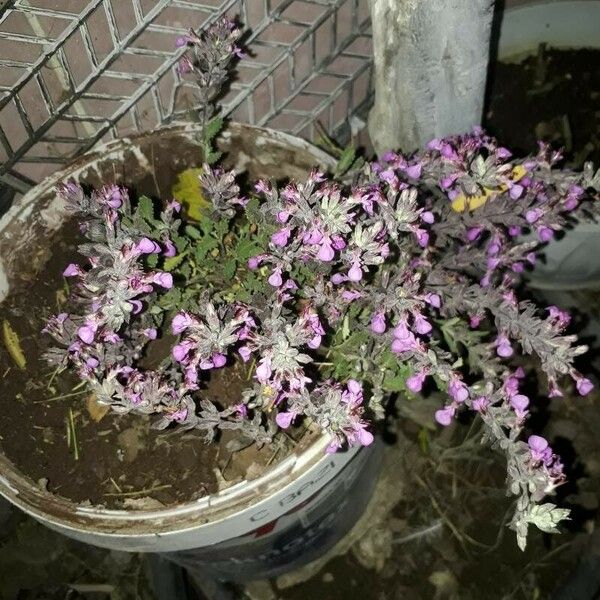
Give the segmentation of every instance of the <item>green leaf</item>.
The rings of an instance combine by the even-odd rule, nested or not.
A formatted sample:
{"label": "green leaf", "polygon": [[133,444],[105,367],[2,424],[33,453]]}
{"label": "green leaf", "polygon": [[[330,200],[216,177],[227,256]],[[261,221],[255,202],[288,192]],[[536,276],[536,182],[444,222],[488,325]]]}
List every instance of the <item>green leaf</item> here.
{"label": "green leaf", "polygon": [[261,247],[257,245],[254,241],[246,239],[241,239],[238,244],[235,251],[236,256],[239,261],[247,261],[251,257],[256,255],[260,253]]}
{"label": "green leaf", "polygon": [[151,198],[142,195],[139,199],[138,204],[136,210],[137,215],[150,223],[154,221],[154,204]]}
{"label": "green leaf", "polygon": [[214,163],[220,159],[222,155],[222,152],[218,151],[211,151],[207,153],[206,158],[206,162],[210,165]]}
{"label": "green leaf", "polygon": [[342,175],[348,171],[351,167],[355,160],[356,152],[353,147],[349,146],[350,147],[345,148],[342,153],[336,167],[336,174]]}
{"label": "green leaf", "polygon": [[[197,263],[202,263],[211,250],[218,247],[218,241],[211,237],[205,237],[199,240],[194,250],[194,256]],[[205,268],[206,268],[206,265],[201,265]]]}
{"label": "green leaf", "polygon": [[180,288],[175,287],[170,290],[164,294],[160,295],[158,299],[158,304],[162,307],[167,309],[173,307],[179,307],[181,303],[182,293]]}
{"label": "green leaf", "polygon": [[225,280],[229,280],[233,278],[237,270],[237,262],[235,259],[231,259],[226,261],[223,268],[223,275]]}
{"label": "green leaf", "polygon": [[569,519],[570,509],[557,508],[553,503],[545,503],[540,505],[532,505],[526,515],[527,521],[533,524],[546,533],[558,533],[558,525],[561,521]]}
{"label": "green leaf", "polygon": [[189,244],[189,240],[185,237],[177,235],[173,235],[172,238],[173,243],[174,243],[178,253],[184,252],[188,246]]}
{"label": "green leaf", "polygon": [[187,225],[184,230],[186,235],[190,238],[194,240],[199,240],[202,236],[202,232],[198,229],[197,228],[190,225]]}
{"label": "green leaf", "polygon": [[251,223],[256,223],[261,220],[261,216],[259,210],[260,204],[260,200],[255,196],[251,196],[250,199],[245,208],[245,212],[248,220]]}
{"label": "green leaf", "polygon": [[180,265],[186,256],[187,256],[188,252],[184,252],[171,257],[165,259],[163,267],[164,270],[169,272],[172,271]]}
{"label": "green leaf", "polygon": [[212,141],[216,135],[220,132],[223,127],[224,119],[220,116],[216,116],[207,123],[204,130],[204,138],[206,142]]}
{"label": "green leaf", "polygon": [[221,219],[215,222],[215,236],[219,239],[223,238],[223,237],[229,230],[229,220],[225,219]]}
{"label": "green leaf", "polygon": [[159,255],[154,253],[149,255],[148,255],[146,259],[146,262],[149,268],[153,268],[157,267]]}

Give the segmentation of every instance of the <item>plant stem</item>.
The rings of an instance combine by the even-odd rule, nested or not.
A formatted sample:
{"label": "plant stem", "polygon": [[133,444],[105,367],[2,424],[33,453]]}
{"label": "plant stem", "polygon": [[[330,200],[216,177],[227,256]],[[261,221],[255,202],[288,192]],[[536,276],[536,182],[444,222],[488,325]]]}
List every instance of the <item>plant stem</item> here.
{"label": "plant stem", "polygon": [[165,489],[171,488],[173,486],[170,484],[161,485],[136,491],[129,492],[109,493],[105,493],[104,496],[111,497],[130,497],[149,493]]}

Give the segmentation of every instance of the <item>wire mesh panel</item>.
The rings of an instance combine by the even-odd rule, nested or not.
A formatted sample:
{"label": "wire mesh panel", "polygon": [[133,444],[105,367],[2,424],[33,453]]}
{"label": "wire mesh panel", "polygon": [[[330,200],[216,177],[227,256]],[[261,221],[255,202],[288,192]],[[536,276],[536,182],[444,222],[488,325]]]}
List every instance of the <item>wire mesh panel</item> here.
{"label": "wire mesh panel", "polygon": [[238,65],[236,80],[221,103],[226,113],[236,120],[279,128],[311,139],[315,137],[314,124],[318,121],[335,136],[347,129],[350,116],[368,103],[372,65],[368,0],[16,0],[0,2],[0,180],[21,192],[63,163],[92,147],[96,142],[156,128],[176,120],[194,118],[194,96],[191,82],[178,74],[176,64],[184,49],[175,49],[175,38],[190,27],[201,28],[225,14],[237,17],[250,32],[246,42],[250,55]]}

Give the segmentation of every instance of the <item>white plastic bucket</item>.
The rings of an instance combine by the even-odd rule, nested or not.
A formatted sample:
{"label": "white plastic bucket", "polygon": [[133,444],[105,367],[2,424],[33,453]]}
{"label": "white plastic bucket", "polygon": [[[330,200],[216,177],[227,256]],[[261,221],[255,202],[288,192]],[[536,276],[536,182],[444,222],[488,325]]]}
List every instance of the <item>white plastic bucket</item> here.
{"label": "white plastic bucket", "polygon": [[[589,48],[600,48],[600,1],[592,0],[537,2],[505,11],[501,22],[498,52],[499,60],[506,62],[517,62],[537,52],[539,44],[546,43],[549,47],[566,49]],[[538,264],[528,280],[532,287],[543,290],[564,291],[600,288],[600,223],[581,223],[568,231],[562,239],[550,242],[544,250],[546,260]],[[557,294],[555,298],[559,303],[564,295]]]}
{"label": "white plastic bucket", "polygon": [[[233,580],[277,574],[314,558],[343,535],[360,515],[369,498],[377,473],[377,449],[351,449],[331,455],[324,453],[329,440],[315,434],[311,440],[255,480],[242,482],[218,493],[190,502],[158,510],[115,510],[78,504],[50,493],[30,480],[0,452],[0,494],[16,506],[49,527],[72,538],[97,546],[118,550],[169,553],[170,559],[189,565],[202,565],[203,569]],[[0,300],[4,298],[23,270],[32,269],[28,259],[57,232],[65,220],[65,214],[54,193],[55,184],[73,176],[94,187],[113,179],[133,188],[142,178],[152,176],[153,149],[176,139],[179,155],[162,157],[161,172],[177,172],[197,164],[196,126],[175,127],[130,139],[118,140],[104,145],[48,178],[18,201],[0,221]],[[304,141],[283,133],[234,123],[229,126],[222,145],[238,169],[246,169],[252,176],[302,177],[314,166],[333,167],[334,161],[330,156]]]}

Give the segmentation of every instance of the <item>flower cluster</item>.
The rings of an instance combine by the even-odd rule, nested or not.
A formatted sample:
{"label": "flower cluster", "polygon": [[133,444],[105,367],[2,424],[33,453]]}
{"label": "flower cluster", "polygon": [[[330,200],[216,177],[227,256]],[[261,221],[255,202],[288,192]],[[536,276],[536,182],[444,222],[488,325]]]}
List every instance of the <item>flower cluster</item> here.
{"label": "flower cluster", "polygon": [[[544,310],[516,296],[522,275],[535,264],[538,250],[569,222],[576,207],[583,216],[596,213],[600,176],[588,165],[582,174],[555,168],[560,155],[541,144],[538,156],[519,161],[480,130],[472,134],[432,141],[426,150],[409,156],[389,152],[379,161],[365,164],[349,185],[315,170],[302,182],[256,182],[250,198],[242,198],[234,173],[209,166],[212,150],[207,148],[200,184],[214,211],[198,224],[181,223],[176,204],[168,203],[157,219],[144,201],[133,212],[125,191],[111,186],[89,196],[71,182],[61,189],[66,203],[85,216],[81,231],[90,239],[80,249],[88,263],[68,266],[65,275],[76,278],[76,312],[53,317],[47,328],[63,348],[49,353],[55,364],[72,365],[100,399],[117,410],[159,414],[159,428],[174,423],[199,429],[211,440],[216,429],[236,429],[261,443],[271,438],[275,424],[284,429],[306,421],[317,425],[331,438],[329,449],[373,443],[368,419],[383,412],[381,402],[392,393],[423,394],[436,387],[448,398],[434,415],[438,423],[448,427],[459,412],[470,410],[484,421],[487,439],[507,453],[509,491],[519,496],[513,525],[523,546],[528,523],[552,531],[565,512],[539,501],[564,480],[562,465],[543,438],[531,436],[528,444],[520,440],[533,401],[521,391],[525,370],[511,366],[519,355],[533,355],[547,377],[549,397],[561,396],[569,377],[581,395],[591,392],[592,383],[575,368],[575,358],[587,349],[566,332],[570,316],[553,305]],[[203,106],[208,107],[235,54],[240,31],[223,20],[203,34],[191,33],[180,41],[191,48],[193,56],[183,59],[181,70],[196,73]],[[246,364],[253,380],[237,405],[219,409],[201,394],[200,379],[239,360]],[[138,362],[149,339],[175,334],[170,354],[156,370],[144,370]]]}
{"label": "flower cluster", "polygon": [[[241,29],[236,26],[235,22],[223,16],[203,32],[196,32],[192,29],[184,36],[177,38],[177,46],[186,50],[179,60],[178,70],[181,75],[189,74],[194,77],[195,89],[198,96],[198,105],[201,122],[205,127],[215,111],[214,103],[230,76],[230,71],[233,61],[237,58],[242,58],[244,54],[238,42],[242,34]],[[209,150],[205,155],[205,160],[212,162]]]}

